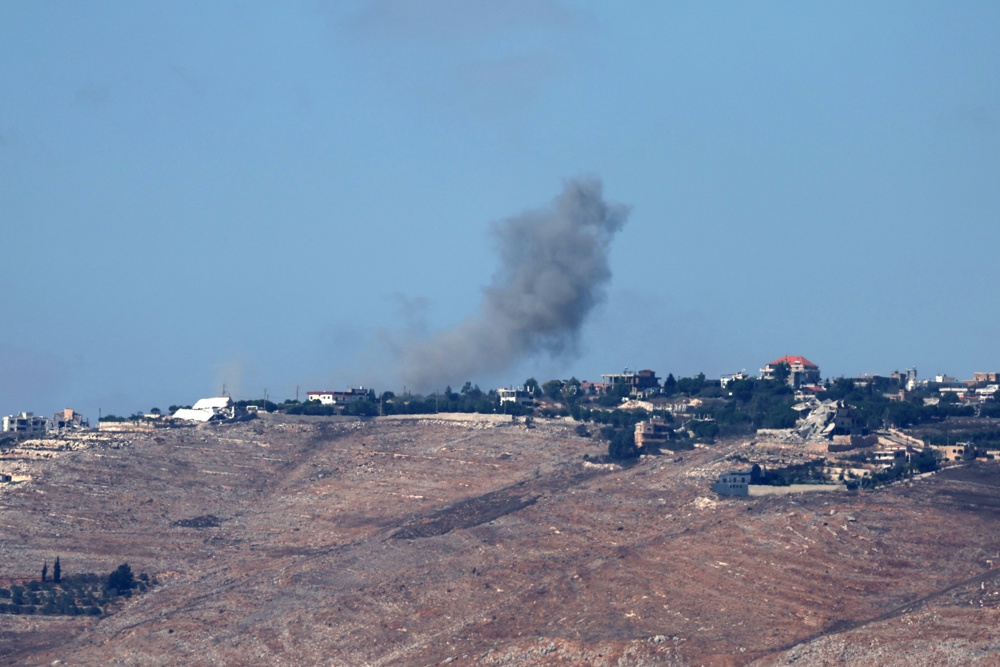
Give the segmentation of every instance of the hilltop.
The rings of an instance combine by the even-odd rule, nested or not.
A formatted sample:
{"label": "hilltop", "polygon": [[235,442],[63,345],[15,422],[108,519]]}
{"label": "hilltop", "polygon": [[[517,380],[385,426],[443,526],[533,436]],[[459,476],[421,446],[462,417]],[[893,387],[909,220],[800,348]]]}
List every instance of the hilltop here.
{"label": "hilltop", "polygon": [[578,435],[571,421],[537,419],[533,427],[493,417],[422,417],[347,421],[266,419],[128,434],[88,434],[89,440],[55,442],[43,455],[5,450],[21,481],[0,486],[2,584],[37,577],[42,563],[60,555],[65,573],[109,571],[123,561],[156,577],[158,585],[102,618],[0,615],[0,664],[41,665],[72,658],[72,664],[477,665],[811,665],[998,664],[1000,612],[1000,467],[982,462],[872,491],[823,493],[804,496],[720,498],[708,491],[713,480],[747,453],[751,445],[728,439],[675,456],[646,456],[627,466],[591,464],[583,458],[602,454],[607,444]]}

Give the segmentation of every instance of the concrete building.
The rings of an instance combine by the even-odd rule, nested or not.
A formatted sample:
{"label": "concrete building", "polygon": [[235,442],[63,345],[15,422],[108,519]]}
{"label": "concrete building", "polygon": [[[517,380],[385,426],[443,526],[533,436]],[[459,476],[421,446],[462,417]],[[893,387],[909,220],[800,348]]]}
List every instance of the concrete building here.
{"label": "concrete building", "polygon": [[35,415],[31,412],[21,412],[16,415],[4,416],[2,420],[2,432],[28,436],[35,435],[45,435],[52,427],[52,423],[49,419]]}
{"label": "concrete building", "polygon": [[835,403],[834,428],[831,435],[867,435],[867,429],[864,421],[860,416],[856,408],[842,400]]}
{"label": "concrete building", "polygon": [[789,372],[787,379],[788,384],[794,388],[804,385],[816,384],[820,382],[820,371],[818,366],[801,356],[793,355],[787,355],[765,365],[760,371],[760,378],[766,380],[776,379],[779,366],[787,365]]}
{"label": "concrete building", "polygon": [[1000,390],[1000,385],[996,384],[990,384],[985,387],[980,387],[975,390],[975,394],[983,399],[990,398],[995,398]]}
{"label": "concrete building", "polygon": [[629,394],[632,396],[644,396],[659,389],[659,379],[652,370],[647,369],[636,372],[632,372],[626,368],[622,373],[602,374],[601,376],[604,384],[611,388],[617,387],[623,385],[629,387]]}
{"label": "concrete building", "polygon": [[720,495],[737,496],[748,496],[751,477],[750,471],[737,471],[722,474],[712,486],[712,490]]}
{"label": "concrete building", "polygon": [[595,395],[597,396],[602,395],[607,391],[608,387],[607,383],[599,382],[601,383],[586,381],[581,381],[580,388],[581,393],[586,396]]}
{"label": "concrete building", "polygon": [[907,447],[897,447],[893,448],[886,448],[873,452],[874,460],[876,464],[886,467],[891,467],[896,464],[904,464],[911,459],[911,453]]}
{"label": "concrete building", "polygon": [[635,425],[635,443],[638,449],[645,452],[657,451],[665,446],[670,439],[671,431],[670,425],[664,419],[655,417],[648,420],[640,422]]}
{"label": "concrete building", "polygon": [[89,428],[89,422],[85,421],[82,415],[69,408],[63,410],[54,414],[52,419],[53,427],[56,431],[68,430],[85,428]]}
{"label": "concrete building", "polygon": [[943,462],[950,462],[961,461],[965,457],[967,449],[971,449],[970,443],[957,443],[954,445],[948,445],[944,446],[936,445],[931,446],[940,456]]}
{"label": "concrete building", "polygon": [[317,401],[324,405],[344,405],[369,398],[368,390],[352,388],[345,392],[327,391],[307,391],[307,401]]}
{"label": "concrete building", "polygon": [[535,398],[533,393],[524,387],[518,387],[516,388],[501,388],[497,390],[499,401],[502,405],[506,403],[514,403],[528,408],[532,408],[536,406]]}

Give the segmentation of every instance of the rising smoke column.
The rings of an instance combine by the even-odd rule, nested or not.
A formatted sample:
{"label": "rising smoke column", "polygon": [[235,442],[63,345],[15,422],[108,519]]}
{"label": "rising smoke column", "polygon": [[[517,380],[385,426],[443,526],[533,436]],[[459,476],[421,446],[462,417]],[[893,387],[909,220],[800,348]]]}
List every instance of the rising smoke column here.
{"label": "rising smoke column", "polygon": [[541,352],[556,355],[575,353],[578,337],[587,315],[604,297],[604,287],[611,278],[608,257],[611,241],[626,221],[629,207],[603,201],[601,181],[594,179],[570,180],[549,209],[530,211],[494,224],[491,231],[499,249],[500,263],[490,286],[485,288],[479,313],[453,328],[402,348],[401,369],[405,384],[420,391],[442,389],[445,384],[456,384],[505,369],[523,358]]}

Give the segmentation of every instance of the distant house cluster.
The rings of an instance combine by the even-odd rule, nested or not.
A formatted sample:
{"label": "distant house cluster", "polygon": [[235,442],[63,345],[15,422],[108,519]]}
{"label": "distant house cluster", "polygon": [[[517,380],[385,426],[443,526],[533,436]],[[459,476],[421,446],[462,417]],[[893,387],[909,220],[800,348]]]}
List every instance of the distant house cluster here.
{"label": "distant house cluster", "polygon": [[941,399],[971,405],[981,404],[1000,396],[1000,372],[975,372],[971,379],[961,380],[946,374],[938,374],[926,379],[919,379],[916,368],[908,368],[904,373],[894,372],[888,376],[870,375],[862,375],[852,378],[856,386],[875,389],[882,392],[885,397],[893,401],[909,401],[914,392],[927,391],[938,394],[934,397],[924,397],[924,403],[928,405],[938,404]]}
{"label": "distant house cluster", "polygon": [[35,415],[31,412],[21,412],[15,415],[10,415],[2,417],[2,432],[27,437],[41,437],[70,430],[89,428],[89,423],[78,413],[68,408],[54,414],[52,418]]}

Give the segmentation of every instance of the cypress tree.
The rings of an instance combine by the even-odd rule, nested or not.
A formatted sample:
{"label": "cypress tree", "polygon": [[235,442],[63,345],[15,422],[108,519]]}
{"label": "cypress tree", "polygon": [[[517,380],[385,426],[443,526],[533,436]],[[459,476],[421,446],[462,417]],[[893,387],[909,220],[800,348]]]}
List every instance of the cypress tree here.
{"label": "cypress tree", "polygon": [[48,570],[47,563],[47,561],[43,563],[43,567],[41,573],[41,582],[44,583],[46,582]]}
{"label": "cypress tree", "polygon": [[53,581],[57,583],[61,581],[61,569],[59,557],[57,556],[54,563],[53,572]]}

